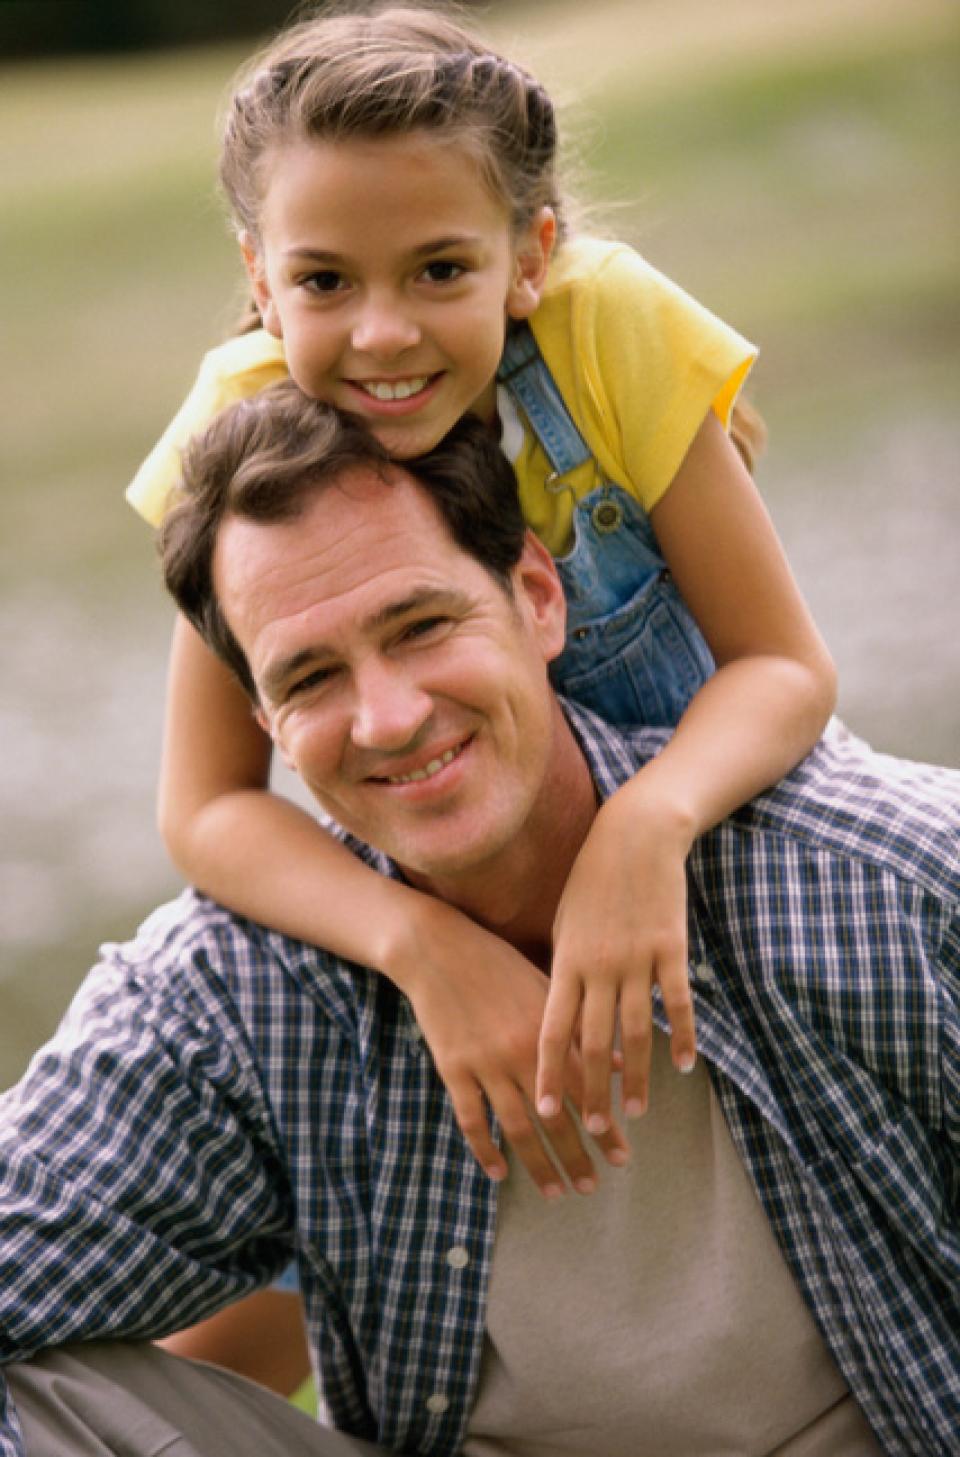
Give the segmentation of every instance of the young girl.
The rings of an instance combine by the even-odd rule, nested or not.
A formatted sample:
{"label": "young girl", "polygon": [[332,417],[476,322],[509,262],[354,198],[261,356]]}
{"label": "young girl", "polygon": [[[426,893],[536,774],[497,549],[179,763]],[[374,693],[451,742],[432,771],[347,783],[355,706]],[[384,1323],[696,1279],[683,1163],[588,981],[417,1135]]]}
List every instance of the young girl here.
{"label": "young girl", "polygon": [[[603,806],[567,884],[557,919],[550,982],[490,933],[440,903],[364,869],[307,815],[268,791],[269,751],[237,687],[182,620],[175,630],[160,795],[160,824],[173,858],[191,881],[236,910],[381,971],[409,996],[473,1152],[494,1179],[507,1167],[486,1126],[483,1096],[542,1191],[558,1183],[525,1108],[531,1102],[565,1151],[563,1095],[570,1092],[608,1156],[623,1161],[623,1141],[611,1119],[609,1078],[617,1033],[622,1047],[624,1112],[634,1117],[646,1108],[653,983],[660,986],[678,1068],[692,1067],[695,1045],[686,958],[685,860],[693,839],[788,771],[813,745],[833,709],[835,674],[740,455],[726,434],[755,350],[623,245],[568,236],[555,172],[556,128],[551,100],[532,77],[436,10],[391,8],[315,18],[283,34],[249,71],[228,109],[220,168],[261,325],[208,355],[190,398],[134,481],[128,496],[149,521],[158,521],[178,476],[178,447],[221,406],[290,372],[305,392],[358,415],[401,462],[433,446],[467,410],[487,421],[514,462],[527,521],[558,559],[570,606],[568,645],[556,668],[557,686],[613,720],[678,724],[670,745]],[[574,1186],[592,1187],[586,1153],[560,1153]]]}

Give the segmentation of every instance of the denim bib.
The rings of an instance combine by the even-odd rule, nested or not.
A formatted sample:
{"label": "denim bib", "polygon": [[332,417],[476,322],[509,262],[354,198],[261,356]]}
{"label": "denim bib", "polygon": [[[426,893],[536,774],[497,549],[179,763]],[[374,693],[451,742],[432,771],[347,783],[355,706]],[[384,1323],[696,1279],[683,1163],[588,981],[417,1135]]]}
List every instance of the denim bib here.
{"label": "denim bib", "polygon": [[[615,484],[604,481],[575,505],[572,546],[556,563],[569,606],[565,650],[550,668],[554,687],[616,725],[675,725],[695,692],[714,671],[715,664],[699,628],[673,582],[646,514],[634,497]],[[551,466],[547,491],[569,490],[562,477],[593,457],[569,414],[529,327],[523,324],[508,335],[498,375],[534,433]]]}

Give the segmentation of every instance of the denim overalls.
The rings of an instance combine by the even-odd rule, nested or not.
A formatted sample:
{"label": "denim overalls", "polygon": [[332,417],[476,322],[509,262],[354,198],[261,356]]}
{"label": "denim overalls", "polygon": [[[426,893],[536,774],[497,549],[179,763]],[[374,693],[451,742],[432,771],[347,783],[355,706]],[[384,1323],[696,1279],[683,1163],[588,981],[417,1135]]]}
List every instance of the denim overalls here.
{"label": "denim overalls", "polygon": [[[550,669],[554,687],[617,725],[674,725],[696,691],[715,669],[714,661],[694,619],[675,586],[658,547],[648,517],[634,497],[613,483],[604,482],[577,503],[573,517],[574,540],[569,553],[556,561],[569,607],[565,650]],[[528,325],[522,325],[508,335],[497,379],[507,389],[536,436],[553,469],[546,489],[565,491],[564,475],[593,457],[570,416]]]}

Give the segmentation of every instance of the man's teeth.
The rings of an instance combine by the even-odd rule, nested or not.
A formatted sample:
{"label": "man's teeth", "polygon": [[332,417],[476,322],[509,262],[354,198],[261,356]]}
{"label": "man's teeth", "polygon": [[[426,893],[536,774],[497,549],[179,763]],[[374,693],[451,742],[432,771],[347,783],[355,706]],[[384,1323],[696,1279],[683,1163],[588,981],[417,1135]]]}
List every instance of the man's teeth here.
{"label": "man's teeth", "polygon": [[446,750],[441,756],[432,760],[423,768],[404,775],[389,776],[387,781],[391,784],[406,784],[425,780],[435,775],[458,755],[462,746]]}
{"label": "man's teeth", "polygon": [[418,393],[426,387],[429,377],[425,376],[406,380],[399,380],[394,382],[380,381],[359,381],[360,385],[363,390],[378,400],[382,401],[401,400]]}

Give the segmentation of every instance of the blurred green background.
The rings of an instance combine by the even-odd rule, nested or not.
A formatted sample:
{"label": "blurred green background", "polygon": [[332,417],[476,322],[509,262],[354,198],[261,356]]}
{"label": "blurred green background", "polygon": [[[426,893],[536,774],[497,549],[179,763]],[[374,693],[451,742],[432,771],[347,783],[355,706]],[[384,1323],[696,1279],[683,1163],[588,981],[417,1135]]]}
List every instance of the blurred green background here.
{"label": "blurred green background", "polygon": [[[843,716],[880,748],[960,765],[960,622],[953,593],[958,564],[958,175],[960,20],[954,0],[729,0],[721,7],[704,0],[549,0],[491,6],[484,21],[495,37],[536,68],[564,105],[577,193],[594,225],[623,236],[763,348],[751,391],[772,431],[758,480],[840,667]],[[49,1032],[103,937],[125,937],[151,905],[178,886],[153,829],[153,799],[171,615],[159,586],[150,533],[122,501],[122,489],[187,389],[202,350],[227,332],[242,294],[234,250],[213,190],[216,108],[250,42],[171,51],[0,64],[0,265],[4,282],[0,521],[4,659],[0,772],[0,1087],[18,1074],[30,1049]],[[265,31],[277,7],[263,6]]]}

